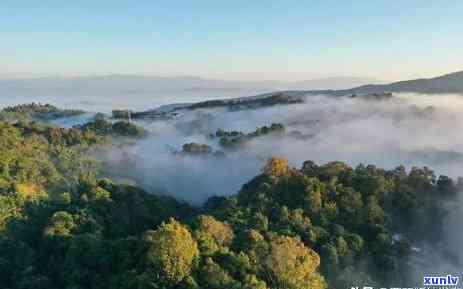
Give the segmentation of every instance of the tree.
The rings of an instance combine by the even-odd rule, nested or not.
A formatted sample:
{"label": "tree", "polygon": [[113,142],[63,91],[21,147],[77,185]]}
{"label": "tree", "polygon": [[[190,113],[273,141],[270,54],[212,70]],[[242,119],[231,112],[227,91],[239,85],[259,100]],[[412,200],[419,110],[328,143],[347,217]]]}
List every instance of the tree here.
{"label": "tree", "polygon": [[211,154],[213,151],[212,147],[206,144],[202,144],[191,142],[193,143],[187,143],[182,146],[182,153],[186,154],[197,155]]}
{"label": "tree", "polygon": [[53,214],[50,221],[49,225],[45,228],[45,232],[44,232],[46,236],[69,236],[73,228],[76,226],[72,215],[64,211],[60,211]]}
{"label": "tree", "polygon": [[345,257],[349,252],[349,248],[347,243],[345,239],[341,236],[340,236],[336,238],[336,248],[338,253],[340,257]]}
{"label": "tree", "polygon": [[288,163],[285,159],[277,157],[273,157],[268,160],[266,164],[262,170],[265,175],[276,177],[280,177],[288,174],[290,170]]}
{"label": "tree", "polygon": [[204,285],[200,288],[209,289],[218,289],[222,288],[239,289],[239,284],[233,277],[211,258],[207,257],[205,263],[202,267],[199,275]]}
{"label": "tree", "polygon": [[18,282],[19,275],[25,271],[32,267],[35,253],[28,245],[21,241],[8,239],[6,238],[0,237],[0,283],[3,288],[15,288],[15,286]]}
{"label": "tree", "polygon": [[323,188],[322,187],[319,182],[318,179],[312,178],[310,180],[310,185],[307,186],[305,194],[306,194],[306,205],[307,209],[309,212],[314,214],[319,212],[322,208],[323,203],[322,192],[321,192]]}
{"label": "tree", "polygon": [[349,247],[355,254],[360,255],[362,252],[364,248],[364,242],[363,238],[360,235],[353,233],[346,236],[346,239],[349,245]]}
{"label": "tree", "polygon": [[331,273],[333,273],[337,268],[339,264],[339,254],[336,248],[332,243],[328,243],[328,244],[323,245],[321,249],[321,253],[323,257],[323,262],[324,272]]}
{"label": "tree", "polygon": [[349,188],[345,188],[338,199],[338,203],[341,210],[340,214],[342,219],[342,222],[351,226],[355,226],[359,225],[362,221],[361,215],[362,209],[364,205],[363,203],[362,196],[360,193]]}
{"label": "tree", "polygon": [[319,171],[319,166],[314,163],[315,162],[308,160],[310,161],[305,161],[302,166],[301,170],[306,176],[313,177],[318,177]]}
{"label": "tree", "polygon": [[270,245],[268,254],[262,259],[262,265],[269,281],[271,285],[277,288],[310,288],[314,289],[322,288],[326,288],[326,284],[317,271],[320,264],[320,258],[318,254],[311,249],[306,247],[299,238],[277,235],[270,240]]}
{"label": "tree", "polygon": [[368,200],[367,205],[365,208],[366,218],[366,222],[370,225],[383,225],[386,223],[387,219],[387,215],[383,209],[378,203],[375,197],[371,196]]}
{"label": "tree", "polygon": [[10,219],[18,219],[20,218],[22,214],[22,210],[21,205],[17,198],[13,196],[6,196],[0,195],[0,235],[3,230],[4,230],[6,225]]}
{"label": "tree", "polygon": [[352,172],[353,169],[346,164],[342,162],[338,161],[333,161],[335,162],[330,162],[320,167],[320,172],[319,176],[321,180],[326,181],[331,180],[331,179],[340,177],[342,173],[343,174]]}
{"label": "tree", "polygon": [[197,229],[195,232],[196,237],[201,247],[205,247],[204,249],[212,253],[214,251],[218,249],[218,247],[226,247],[230,246],[234,238],[234,234],[232,228],[228,224],[218,221],[210,216],[202,215],[198,217],[197,225]]}
{"label": "tree", "polygon": [[[111,257],[109,245],[110,244],[95,234],[88,234],[77,235],[70,240],[65,256],[64,265],[64,269],[61,273],[66,284],[70,287],[75,286],[78,288],[103,288],[108,282],[110,275],[109,271],[113,263]],[[59,256],[56,253],[55,258]]]}
{"label": "tree", "polygon": [[453,194],[457,192],[457,187],[452,179],[446,176],[442,175],[438,178],[437,182],[437,186],[438,190],[444,193],[451,194]]}
{"label": "tree", "polygon": [[174,219],[170,219],[168,223],[164,223],[155,231],[146,231],[144,239],[148,246],[147,256],[146,257],[148,265],[152,266],[156,272],[160,273],[163,279],[172,284],[177,284],[191,274],[194,260],[199,254],[196,241],[193,238],[187,227],[183,225]]}
{"label": "tree", "polygon": [[267,289],[267,286],[265,282],[261,280],[260,280],[254,275],[246,275],[243,286],[241,287],[244,289]]}

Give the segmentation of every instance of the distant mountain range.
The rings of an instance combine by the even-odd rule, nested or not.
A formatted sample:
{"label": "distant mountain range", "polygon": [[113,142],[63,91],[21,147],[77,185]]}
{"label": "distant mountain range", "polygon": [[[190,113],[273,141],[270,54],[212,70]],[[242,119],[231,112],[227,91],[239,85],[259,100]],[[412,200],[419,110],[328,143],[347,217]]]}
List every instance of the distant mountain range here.
{"label": "distant mountain range", "polygon": [[[16,104],[22,102],[47,102],[62,107],[70,107],[94,111],[110,111],[114,109],[134,109],[140,111],[144,111],[149,108],[157,107],[174,103],[181,103],[190,105],[208,100],[233,99],[240,98],[240,106],[244,95],[253,98],[268,98],[271,104],[275,100],[271,98],[280,93],[290,97],[310,94],[323,94],[335,96],[369,94],[379,94],[389,92],[404,92],[434,94],[450,93],[463,94],[463,71],[434,78],[403,81],[386,84],[368,84],[376,81],[367,78],[347,77],[335,77],[293,82],[269,81],[229,81],[188,76],[174,77],[165,77],[130,75],[116,75],[62,78],[54,77],[30,79],[0,79],[0,106]],[[248,105],[256,105],[252,101]],[[266,102],[265,99],[257,102]]]}
{"label": "distant mountain range", "polygon": [[50,96],[80,96],[84,95],[113,96],[123,96],[132,94],[143,95],[158,95],[162,93],[172,93],[179,92],[196,93],[207,92],[212,93],[217,92],[221,95],[228,93],[239,96],[247,92],[266,92],[278,90],[310,90],[333,89],[345,89],[374,82],[372,79],[355,77],[338,77],[324,78],[293,82],[273,81],[229,81],[188,76],[174,77],[141,76],[137,75],[108,75],[106,76],[96,76],[65,78],[54,77],[27,79],[0,79],[0,96],[35,96],[39,95]]}
{"label": "distant mountain range", "polygon": [[290,104],[302,102],[304,97],[311,94],[322,94],[334,96],[352,96],[356,95],[366,97],[380,99],[391,97],[393,92],[403,92],[414,93],[435,94],[454,93],[463,95],[463,71],[434,78],[404,81],[387,84],[364,85],[349,89],[344,89],[336,90],[332,89],[328,90],[291,90],[271,92],[247,97],[207,100],[194,103],[187,103],[161,106],[157,108],[143,111],[138,113],[140,117],[147,117],[154,118],[165,117],[171,113],[183,109],[209,108],[218,107],[227,107],[235,109],[246,109],[272,105]]}
{"label": "distant mountain range", "polygon": [[434,78],[409,80],[385,84],[367,78],[351,77],[340,77],[322,78],[303,81],[290,82],[276,81],[230,81],[189,76],[173,77],[142,76],[136,75],[118,75],[96,76],[65,78],[53,77],[29,79],[0,79],[0,96],[35,96],[39,95],[62,96],[98,95],[103,96],[120,96],[133,94],[144,95],[156,95],[160,93],[187,92],[209,92],[208,95],[218,92],[222,95],[228,93],[240,96],[240,92],[254,91],[259,92],[267,92],[281,90],[303,90],[340,95],[358,93],[405,92],[428,93],[463,93],[463,71]]}
{"label": "distant mountain range", "polygon": [[425,79],[419,79],[396,82],[388,84],[373,84],[365,85],[349,89],[321,91],[315,91],[318,93],[325,93],[337,95],[362,94],[380,93],[389,92],[408,92],[413,93],[436,94],[452,93],[463,94],[463,71],[460,71],[433,78]]}

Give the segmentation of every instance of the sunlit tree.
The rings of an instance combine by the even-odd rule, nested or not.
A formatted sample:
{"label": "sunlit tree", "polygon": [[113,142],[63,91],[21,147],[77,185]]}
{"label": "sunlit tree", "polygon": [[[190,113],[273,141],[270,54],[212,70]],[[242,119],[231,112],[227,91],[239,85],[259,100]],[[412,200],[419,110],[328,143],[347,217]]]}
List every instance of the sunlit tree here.
{"label": "sunlit tree", "polygon": [[276,288],[312,288],[310,289],[326,288],[326,284],[317,271],[320,264],[320,258],[318,254],[311,249],[306,247],[299,238],[284,236],[275,236],[270,241],[269,253],[264,257],[263,262],[264,269],[268,277],[268,281]]}
{"label": "sunlit tree", "polygon": [[288,173],[290,169],[288,163],[285,159],[277,157],[271,157],[267,162],[262,170],[265,175],[276,177],[280,177],[288,174]]}
{"label": "sunlit tree", "polygon": [[174,219],[170,219],[169,222],[163,224],[155,231],[148,231],[145,235],[145,241],[148,245],[147,260],[148,264],[152,266],[158,272],[169,282],[174,284],[178,283],[190,275],[194,261],[198,254],[197,244],[187,227],[183,225]]}

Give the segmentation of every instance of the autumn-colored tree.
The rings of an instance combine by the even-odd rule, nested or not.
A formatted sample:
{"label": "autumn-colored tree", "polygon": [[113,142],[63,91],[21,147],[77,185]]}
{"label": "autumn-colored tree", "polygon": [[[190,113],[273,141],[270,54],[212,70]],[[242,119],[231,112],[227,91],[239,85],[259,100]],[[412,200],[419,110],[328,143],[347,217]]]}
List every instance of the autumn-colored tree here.
{"label": "autumn-colored tree", "polygon": [[144,239],[148,245],[147,260],[148,264],[152,266],[157,272],[161,274],[163,279],[174,284],[178,283],[190,274],[195,259],[198,255],[197,243],[193,238],[187,227],[183,225],[174,219],[170,219],[169,222],[163,224],[155,231],[147,231]]}
{"label": "autumn-colored tree", "polygon": [[195,230],[195,235],[198,240],[201,249],[210,253],[212,253],[220,247],[226,247],[230,246],[233,239],[234,235],[232,228],[228,224],[218,221],[214,218],[210,216],[202,215],[198,217],[198,227],[196,231]]}
{"label": "autumn-colored tree", "polygon": [[287,160],[277,157],[271,157],[267,162],[262,170],[265,175],[276,177],[280,177],[286,175],[287,175],[290,170]]}
{"label": "autumn-colored tree", "polygon": [[206,235],[212,237],[219,245],[224,246],[229,246],[234,238],[234,234],[231,226],[226,223],[218,221],[214,218],[210,216],[202,215],[198,218],[199,220],[199,225],[197,231],[199,235]]}
{"label": "autumn-colored tree", "polygon": [[279,236],[277,235],[270,240],[270,245],[268,253],[262,260],[264,271],[268,277],[268,281],[276,288],[308,288],[313,289],[326,288],[326,284],[317,271],[320,264],[320,258],[318,254],[311,249],[306,247],[299,238],[286,236]]}

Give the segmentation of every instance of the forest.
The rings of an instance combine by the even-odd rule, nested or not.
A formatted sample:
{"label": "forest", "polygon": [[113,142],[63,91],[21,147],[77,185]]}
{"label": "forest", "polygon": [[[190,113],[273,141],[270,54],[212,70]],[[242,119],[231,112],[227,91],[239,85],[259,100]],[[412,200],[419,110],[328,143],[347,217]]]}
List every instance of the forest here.
{"label": "forest", "polygon": [[[300,168],[293,167],[284,157],[270,156],[257,175],[250,177],[235,194],[211,196],[201,204],[192,204],[157,191],[150,191],[135,183],[125,183],[109,178],[95,154],[99,150],[126,141],[143,140],[150,133],[138,124],[97,114],[88,123],[70,128],[55,127],[46,120],[83,113],[75,110],[62,110],[51,105],[31,104],[5,108],[0,113],[0,286],[6,289],[99,289],[103,288],[120,289],[223,289],[342,289],[363,282],[384,287],[400,284],[413,284],[413,257],[420,245],[438,243],[452,202],[458,199],[463,181],[435,173],[431,168],[421,167],[384,169],[373,165],[360,164],[354,167],[338,160],[322,164],[300,157]],[[260,136],[284,134],[286,127],[278,122],[249,133],[220,130],[208,137],[219,139],[219,146],[225,149],[234,148]],[[205,144],[191,142],[184,145],[177,155],[201,156],[213,153],[213,148]],[[151,178],[157,178],[157,171],[151,171]]]}

